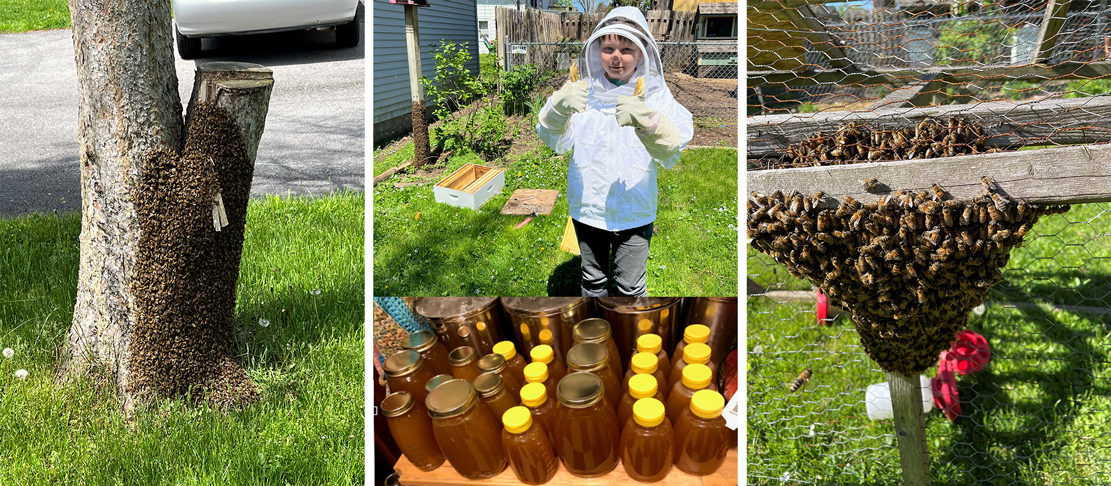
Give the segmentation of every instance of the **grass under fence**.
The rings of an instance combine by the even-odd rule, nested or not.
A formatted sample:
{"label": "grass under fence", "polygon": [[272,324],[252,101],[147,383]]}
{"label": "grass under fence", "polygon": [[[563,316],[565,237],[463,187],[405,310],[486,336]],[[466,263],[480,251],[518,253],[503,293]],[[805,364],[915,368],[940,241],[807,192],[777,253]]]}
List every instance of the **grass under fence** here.
{"label": "grass under fence", "polygon": [[[992,363],[980,373],[957,377],[962,413],[953,423],[935,410],[925,420],[933,484],[940,485],[1077,485],[1104,484],[1111,475],[1111,435],[1106,426],[1111,416],[1111,316],[1062,306],[1111,307],[1111,246],[1107,242],[1111,213],[1104,205],[1082,205],[1065,214],[1045,218],[1028,234],[1026,245],[1015,251],[982,316],[971,315],[967,327],[985,336],[991,345]],[[748,301],[748,484],[903,484],[892,420],[870,421],[865,413],[864,390],[868,385],[886,381],[886,375],[865,355],[851,323],[843,319],[824,326],[816,325],[813,304],[776,303],[771,298],[751,297]],[[748,276],[769,290],[808,290],[810,283],[790,277],[784,268],[750,249],[748,255]],[[814,371],[810,383],[794,394],[786,386],[808,366]]]}
{"label": "grass under fence", "polygon": [[[522,296],[579,295],[580,257],[559,250],[568,214],[566,195],[568,156],[560,156],[543,146],[530,153],[489,164],[470,154],[450,158],[434,181],[425,179],[412,186],[395,187],[393,183],[408,180],[397,176],[376,186],[374,198],[374,295],[518,295]],[[674,168],[658,172],[659,197],[656,227],[647,264],[650,295],[737,295],[737,153],[734,149],[688,149]],[[505,166],[505,188],[477,211],[435,203],[432,185],[466,163]],[[550,215],[536,217],[520,229],[514,229],[526,217],[501,215],[500,210],[517,188],[558,190],[560,194]],[[390,155],[374,158],[375,175],[412,157],[411,142]]]}
{"label": "grass under fence", "polygon": [[[35,215],[0,221],[0,348],[13,348],[12,359],[0,358],[0,484],[144,484],[206,485],[217,484],[362,484],[364,467],[363,319],[364,305],[364,195],[343,193],[321,198],[264,198],[250,202],[237,296],[237,356],[260,390],[261,402],[228,414],[205,406],[187,406],[180,400],[166,400],[140,407],[130,419],[121,414],[117,392],[87,379],[61,385],[53,379],[58,356],[71,322],[77,281],[80,214]],[[13,378],[16,368],[29,372],[25,381]]]}

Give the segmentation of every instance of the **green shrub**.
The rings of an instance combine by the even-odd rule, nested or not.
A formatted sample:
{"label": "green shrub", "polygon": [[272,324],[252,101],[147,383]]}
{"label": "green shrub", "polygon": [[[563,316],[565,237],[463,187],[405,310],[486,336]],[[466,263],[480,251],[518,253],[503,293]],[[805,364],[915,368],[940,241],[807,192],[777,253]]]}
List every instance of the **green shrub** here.
{"label": "green shrub", "polygon": [[940,29],[940,33],[934,55],[937,65],[980,65],[995,62],[1004,50],[1008,50],[1017,29],[1005,26],[997,21],[986,21],[978,19],[967,19],[945,23]]}
{"label": "green shrub", "polygon": [[525,65],[514,66],[512,70],[502,72],[502,91],[501,96],[508,116],[523,112],[531,94],[535,87],[537,79],[537,67],[532,64],[523,64]]}

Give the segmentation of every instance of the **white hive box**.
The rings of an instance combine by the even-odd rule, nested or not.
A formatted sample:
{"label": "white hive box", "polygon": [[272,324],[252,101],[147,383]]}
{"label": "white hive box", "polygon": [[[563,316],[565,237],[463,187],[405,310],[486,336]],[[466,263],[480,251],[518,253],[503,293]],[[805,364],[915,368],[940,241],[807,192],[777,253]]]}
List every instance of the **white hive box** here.
{"label": "white hive box", "polygon": [[434,197],[436,202],[476,210],[496,194],[500,193],[505,183],[504,169],[471,164],[467,164],[445,178],[434,186]]}

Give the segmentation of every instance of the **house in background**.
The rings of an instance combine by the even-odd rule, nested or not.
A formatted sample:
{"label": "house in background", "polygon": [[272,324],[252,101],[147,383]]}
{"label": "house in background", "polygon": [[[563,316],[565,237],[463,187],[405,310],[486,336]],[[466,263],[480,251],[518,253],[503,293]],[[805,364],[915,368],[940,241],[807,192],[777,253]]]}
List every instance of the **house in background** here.
{"label": "house in background", "polygon": [[[373,31],[374,47],[371,57],[373,68],[373,130],[372,139],[376,141],[402,135],[412,130],[412,106],[406,50],[404,9],[402,5],[391,4],[388,0],[373,0]],[[418,8],[418,30],[421,53],[421,68],[423,75],[430,79],[435,78],[435,64],[430,45],[439,45],[442,40],[449,40],[466,47],[471,55],[471,61],[465,66],[474,76],[479,74],[479,56],[476,10],[474,0],[429,0],[430,7]],[[433,112],[430,105],[426,111],[427,116]]]}
{"label": "house in background", "polygon": [[490,52],[486,43],[493,43],[503,41],[496,38],[497,32],[495,20],[495,7],[516,7],[522,10],[526,8],[539,9],[551,9],[557,0],[476,0],[479,47],[481,54],[486,54]]}

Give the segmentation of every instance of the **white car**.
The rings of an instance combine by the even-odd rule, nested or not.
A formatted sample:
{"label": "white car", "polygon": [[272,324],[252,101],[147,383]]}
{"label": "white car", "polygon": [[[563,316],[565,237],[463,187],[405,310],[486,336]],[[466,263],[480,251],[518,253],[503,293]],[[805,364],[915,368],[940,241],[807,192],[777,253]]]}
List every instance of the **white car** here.
{"label": "white car", "polygon": [[175,23],[175,36],[181,58],[190,59],[200,55],[202,38],[211,37],[328,28],[335,29],[336,42],[339,47],[353,47],[359,44],[360,38],[359,28],[363,10],[358,0],[173,0],[173,7]]}

